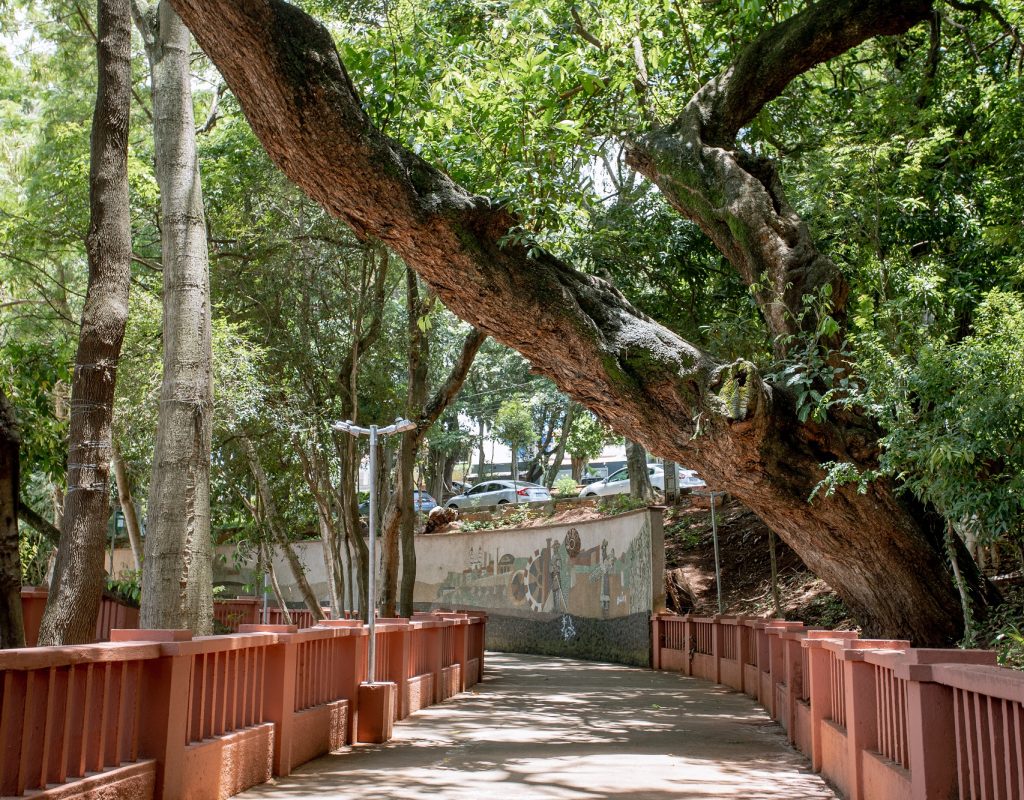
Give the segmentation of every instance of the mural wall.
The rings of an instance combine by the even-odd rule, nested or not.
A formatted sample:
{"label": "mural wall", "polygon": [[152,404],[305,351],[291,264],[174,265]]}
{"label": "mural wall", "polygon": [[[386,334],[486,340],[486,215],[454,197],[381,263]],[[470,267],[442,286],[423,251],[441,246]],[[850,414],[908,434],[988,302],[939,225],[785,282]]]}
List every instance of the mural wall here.
{"label": "mural wall", "polygon": [[423,536],[417,538],[417,579],[414,596],[418,608],[484,609],[490,614],[487,645],[489,649],[542,653],[647,665],[650,651],[650,613],[664,607],[663,574],[664,549],[661,510],[652,508],[604,519],[568,525]]}
{"label": "mural wall", "polygon": [[[607,518],[567,525],[417,536],[416,540],[417,568],[415,599],[417,609],[478,609],[488,611],[487,644],[488,649],[567,656],[647,666],[650,652],[650,613],[664,608],[664,547],[661,509],[646,509]],[[260,593],[263,580],[253,576],[254,563],[229,546],[216,548],[214,583],[224,586],[227,595]],[[325,605],[329,605],[330,592],[320,541],[295,542],[294,549],[312,589]],[[303,599],[282,554],[275,554],[275,569],[286,601],[299,607]],[[115,568],[130,567],[130,551],[115,552]]]}

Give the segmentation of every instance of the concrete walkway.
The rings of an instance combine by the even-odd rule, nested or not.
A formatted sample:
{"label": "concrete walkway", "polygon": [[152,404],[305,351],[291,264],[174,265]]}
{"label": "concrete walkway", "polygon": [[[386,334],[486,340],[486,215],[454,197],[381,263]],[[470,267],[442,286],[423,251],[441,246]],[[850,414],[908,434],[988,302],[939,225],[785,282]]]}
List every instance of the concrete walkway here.
{"label": "concrete walkway", "polygon": [[485,680],[469,693],[423,711],[396,725],[393,742],[377,746],[364,745],[308,763],[288,778],[277,779],[238,796],[244,798],[431,798],[435,800],[568,800],[667,800],[671,798],[775,798],[789,800],[837,797],[787,743],[780,728],[746,696],[674,674],[603,664],[528,656],[488,653]]}

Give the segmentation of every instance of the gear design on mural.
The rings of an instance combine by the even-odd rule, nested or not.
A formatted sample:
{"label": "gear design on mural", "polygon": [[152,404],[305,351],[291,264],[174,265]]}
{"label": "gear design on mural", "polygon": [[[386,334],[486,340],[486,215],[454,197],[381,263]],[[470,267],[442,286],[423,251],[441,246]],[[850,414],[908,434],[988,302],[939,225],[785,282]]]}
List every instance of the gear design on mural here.
{"label": "gear design on mural", "polygon": [[563,543],[569,558],[574,558],[581,552],[581,538],[577,528],[570,528],[566,534]]}
{"label": "gear design on mural", "polygon": [[527,595],[527,601],[534,612],[542,612],[546,598],[547,588],[546,563],[547,559],[543,558],[541,550],[536,550],[527,567],[527,579],[526,583]]}
{"label": "gear design on mural", "polygon": [[518,570],[513,575],[510,586],[510,594],[513,601],[517,604],[522,604],[526,601],[528,592],[527,585],[527,578],[525,570]]}

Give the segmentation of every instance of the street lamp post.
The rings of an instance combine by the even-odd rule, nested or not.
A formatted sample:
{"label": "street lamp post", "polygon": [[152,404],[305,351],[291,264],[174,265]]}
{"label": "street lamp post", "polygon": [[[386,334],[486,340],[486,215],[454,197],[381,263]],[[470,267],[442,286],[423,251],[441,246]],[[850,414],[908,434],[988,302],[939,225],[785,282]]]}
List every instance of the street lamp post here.
{"label": "street lamp post", "polygon": [[403,418],[396,418],[393,424],[383,427],[371,425],[367,428],[357,426],[350,420],[335,422],[332,427],[336,430],[348,433],[353,436],[368,435],[370,452],[369,459],[370,484],[368,522],[369,535],[368,550],[369,562],[367,587],[368,607],[366,611],[369,630],[368,657],[368,683],[375,683],[376,640],[375,635],[376,613],[376,520],[377,512],[376,451],[378,437],[413,430],[417,427],[415,423]]}
{"label": "street lamp post", "polygon": [[720,556],[715,503],[716,497],[722,497],[726,495],[726,492],[709,490],[705,492],[694,492],[694,494],[710,498],[715,566],[717,597],[718,614],[721,615],[723,611],[722,586],[721,575]]}

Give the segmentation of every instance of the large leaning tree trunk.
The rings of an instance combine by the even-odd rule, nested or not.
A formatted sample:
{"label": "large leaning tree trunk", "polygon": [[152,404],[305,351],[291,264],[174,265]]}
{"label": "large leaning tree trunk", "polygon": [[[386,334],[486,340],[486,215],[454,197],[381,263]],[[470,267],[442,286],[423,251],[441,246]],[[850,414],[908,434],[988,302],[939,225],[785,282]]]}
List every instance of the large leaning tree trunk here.
{"label": "large leaning tree trunk", "polygon": [[110,508],[109,478],[112,450],[112,415],[117,369],[128,313],[131,248],[127,154],[131,89],[131,24],[128,0],[98,0],[97,40],[98,88],[91,137],[90,174],[90,224],[86,242],[89,270],[88,288],[82,315],[71,393],[67,481],[61,535],[52,583],[39,637],[39,645],[63,645],[93,642],[103,586],[104,545]]}
{"label": "large leaning tree trunk", "polygon": [[[893,484],[876,480],[863,495],[850,486],[808,503],[828,461],[873,466],[878,452],[878,430],[867,421],[850,416],[801,423],[794,395],[765,381],[753,363],[722,363],[639,312],[609,283],[581,273],[546,252],[507,242],[506,235],[517,221],[509,211],[463,189],[442,172],[378,131],[364,110],[326,28],[283,0],[171,0],[224,76],[272,159],[305,191],[362,236],[377,236],[418,272],[453,312],[526,356],[539,371],[617,430],[658,455],[697,468],[713,488],[727,489],[783,537],[812,570],[834,587],[871,634],[910,637],[918,645],[950,643],[962,630],[958,597],[942,551],[943,524],[896,494]],[[732,143],[737,130],[798,75],[876,35],[900,34],[928,16],[932,5],[924,0],[828,1],[809,6],[752,41],[731,66],[699,90],[677,122],[638,141],[631,157],[634,165],[657,182],[675,206],[699,223],[751,284],[765,272],[769,279],[756,296],[780,349],[800,330],[802,296],[817,296],[828,286],[839,323],[847,290],[840,272],[813,245],[807,227],[782,197],[780,181],[770,164],[745,154]],[[985,584],[975,582],[974,600],[983,605]]]}
{"label": "large leaning tree trunk", "polygon": [[25,636],[21,600],[21,567],[19,546],[18,515],[20,492],[20,439],[12,407],[0,385],[0,649],[25,647]]}
{"label": "large leaning tree trunk", "polygon": [[190,78],[191,35],[167,0],[143,7],[133,0],[133,11],[150,63],[153,106],[155,171],[160,191],[163,282],[163,372],[147,516],[140,625],[145,628],[188,628],[198,635],[212,634],[213,610],[209,483],[213,404],[210,287],[205,217],[195,139],[195,127]]}

